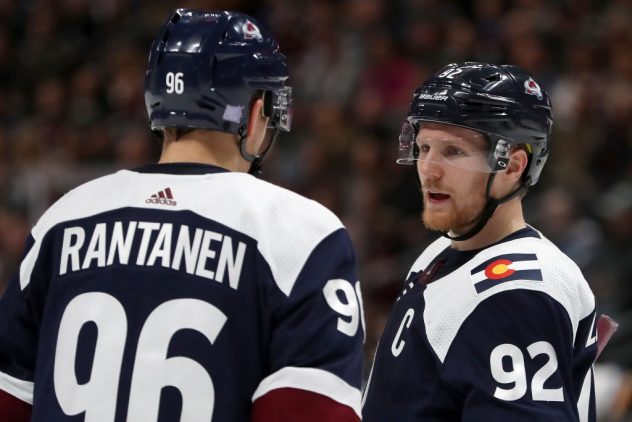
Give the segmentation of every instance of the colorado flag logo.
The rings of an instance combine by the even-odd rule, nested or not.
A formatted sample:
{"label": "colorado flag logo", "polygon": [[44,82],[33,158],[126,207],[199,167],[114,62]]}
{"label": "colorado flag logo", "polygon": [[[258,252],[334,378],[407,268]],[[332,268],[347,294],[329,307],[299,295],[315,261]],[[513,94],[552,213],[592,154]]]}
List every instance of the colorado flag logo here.
{"label": "colorado flag logo", "polygon": [[536,254],[520,254],[516,253],[497,256],[484,262],[471,270],[472,279],[477,293],[481,293],[490,288],[501,283],[514,280],[539,281],[543,280]]}

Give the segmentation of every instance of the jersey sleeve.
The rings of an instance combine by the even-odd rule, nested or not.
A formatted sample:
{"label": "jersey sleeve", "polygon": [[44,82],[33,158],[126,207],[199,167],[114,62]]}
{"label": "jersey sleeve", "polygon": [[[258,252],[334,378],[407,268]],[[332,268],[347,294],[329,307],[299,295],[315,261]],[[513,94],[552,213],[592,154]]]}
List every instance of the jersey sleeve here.
{"label": "jersey sleeve", "polygon": [[[37,349],[38,328],[37,316],[40,305],[33,294],[36,289],[31,285],[21,288],[19,273],[16,273],[11,279],[4,293],[0,299],[0,389],[25,403],[32,404],[33,398],[33,386]],[[27,241],[26,256],[30,252],[34,242],[32,237]],[[11,401],[2,400],[0,404],[3,406]]]}
{"label": "jersey sleeve", "polygon": [[263,379],[253,396],[255,420],[266,421],[265,415],[276,415],[275,420],[300,420],[304,421],[337,420],[359,420],[361,396],[360,392],[362,372],[362,346],[364,338],[364,321],[360,290],[355,271],[355,258],[350,239],[345,229],[339,229],[320,242],[309,256],[289,294],[277,290],[270,294],[267,301],[270,308],[271,337],[270,342],[270,375]]}
{"label": "jersey sleeve", "polygon": [[481,302],[462,324],[445,358],[442,377],[447,384],[454,387],[454,397],[464,404],[462,421],[521,421],[544,420],[569,421],[581,420],[594,420],[594,397],[591,368],[596,354],[594,312],[582,319],[575,330],[566,309],[545,292],[516,289],[498,293]]}

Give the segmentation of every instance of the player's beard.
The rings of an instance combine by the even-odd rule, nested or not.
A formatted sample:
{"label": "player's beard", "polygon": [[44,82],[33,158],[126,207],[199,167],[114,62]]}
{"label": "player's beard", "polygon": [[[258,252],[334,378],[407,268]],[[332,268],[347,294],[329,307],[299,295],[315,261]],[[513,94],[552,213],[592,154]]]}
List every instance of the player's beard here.
{"label": "player's beard", "polygon": [[448,209],[442,210],[438,210],[426,206],[426,197],[422,191],[424,206],[424,210],[421,215],[424,226],[430,230],[445,232],[451,232],[456,235],[465,233],[475,224],[485,205],[486,201],[484,193],[474,191],[464,197],[462,201],[455,201],[455,198],[452,194],[449,199],[450,203]]}

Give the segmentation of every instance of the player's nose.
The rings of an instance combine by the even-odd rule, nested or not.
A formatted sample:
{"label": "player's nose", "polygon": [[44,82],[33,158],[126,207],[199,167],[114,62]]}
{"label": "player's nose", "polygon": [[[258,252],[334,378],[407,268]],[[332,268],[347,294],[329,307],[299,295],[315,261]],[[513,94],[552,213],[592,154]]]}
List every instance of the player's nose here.
{"label": "player's nose", "polygon": [[418,160],[417,165],[418,172],[421,179],[427,178],[430,179],[436,179],[440,178],[443,173],[443,169],[441,164],[435,160],[432,160],[432,157],[429,155],[422,160]]}

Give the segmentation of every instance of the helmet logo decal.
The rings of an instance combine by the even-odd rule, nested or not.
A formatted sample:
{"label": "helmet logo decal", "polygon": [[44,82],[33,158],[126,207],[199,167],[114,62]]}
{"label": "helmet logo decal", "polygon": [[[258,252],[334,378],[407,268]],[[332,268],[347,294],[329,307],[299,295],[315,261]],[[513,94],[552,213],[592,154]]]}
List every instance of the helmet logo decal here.
{"label": "helmet logo decal", "polygon": [[441,101],[445,101],[449,98],[448,97],[447,95],[433,94],[419,94],[418,98],[420,99],[429,100]]}
{"label": "helmet logo decal", "polygon": [[244,39],[248,40],[253,39],[257,39],[257,41],[261,42],[263,41],[263,37],[258,27],[249,20],[246,20],[242,27],[242,31],[244,36]]}
{"label": "helmet logo decal", "polygon": [[542,100],[543,98],[542,91],[539,85],[530,77],[529,79],[525,81],[524,85],[525,89],[525,93],[527,94],[537,96],[538,100]]}
{"label": "helmet logo decal", "polygon": [[242,106],[237,106],[227,105],[224,112],[223,117],[224,120],[236,123],[240,123],[242,118],[244,107]]}

